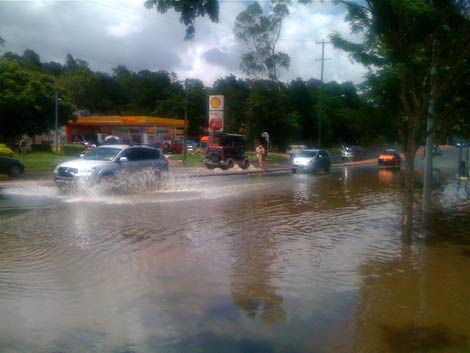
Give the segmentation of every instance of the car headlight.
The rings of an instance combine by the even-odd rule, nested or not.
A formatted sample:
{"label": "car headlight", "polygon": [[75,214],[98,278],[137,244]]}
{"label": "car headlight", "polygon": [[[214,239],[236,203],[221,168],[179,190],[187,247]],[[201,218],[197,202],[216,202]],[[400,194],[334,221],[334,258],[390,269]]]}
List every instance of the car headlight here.
{"label": "car headlight", "polygon": [[92,174],[96,171],[97,167],[84,167],[86,168],[79,169],[79,174],[83,175],[87,175]]}

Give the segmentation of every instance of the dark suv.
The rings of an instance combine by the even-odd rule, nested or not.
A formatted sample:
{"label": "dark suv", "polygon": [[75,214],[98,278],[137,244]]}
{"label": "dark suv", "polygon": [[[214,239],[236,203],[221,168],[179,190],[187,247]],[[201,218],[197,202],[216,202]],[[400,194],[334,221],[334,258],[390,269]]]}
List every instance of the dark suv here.
{"label": "dark suv", "polygon": [[249,157],[245,156],[244,149],[245,140],[243,135],[229,134],[222,134],[214,138],[219,143],[210,145],[207,150],[205,155],[204,162],[208,169],[221,168],[222,170],[226,170],[232,168],[237,164],[243,169],[247,169],[250,164]]}

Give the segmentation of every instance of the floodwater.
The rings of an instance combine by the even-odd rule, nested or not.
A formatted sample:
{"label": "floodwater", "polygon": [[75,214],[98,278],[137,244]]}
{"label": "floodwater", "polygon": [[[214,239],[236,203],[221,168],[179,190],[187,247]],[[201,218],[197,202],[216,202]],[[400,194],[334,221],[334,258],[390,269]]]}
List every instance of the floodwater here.
{"label": "floodwater", "polygon": [[453,175],[446,176],[433,190],[434,212],[426,219],[417,214],[415,237],[410,245],[400,242],[401,198],[401,172],[368,167],[337,169],[328,174],[310,175],[260,175],[172,179],[162,190],[142,193],[108,194],[95,190],[72,195],[58,195],[54,187],[32,183],[0,189],[0,352],[398,352],[470,352],[470,201],[468,183],[458,183]]}

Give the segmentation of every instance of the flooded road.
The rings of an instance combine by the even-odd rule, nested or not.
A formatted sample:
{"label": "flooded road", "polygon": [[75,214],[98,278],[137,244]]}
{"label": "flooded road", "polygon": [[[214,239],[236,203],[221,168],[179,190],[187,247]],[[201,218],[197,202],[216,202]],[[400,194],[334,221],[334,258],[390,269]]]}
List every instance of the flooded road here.
{"label": "flooded road", "polygon": [[435,212],[426,221],[418,214],[414,243],[406,246],[400,242],[401,201],[401,171],[379,170],[374,167],[335,169],[330,174],[308,175],[256,175],[209,178],[174,178],[160,191],[132,194],[110,194],[96,190],[75,195],[58,195],[54,187],[29,183],[0,189],[0,352],[399,352],[470,352],[470,201],[468,184],[458,183],[453,175],[446,176],[433,190]]}

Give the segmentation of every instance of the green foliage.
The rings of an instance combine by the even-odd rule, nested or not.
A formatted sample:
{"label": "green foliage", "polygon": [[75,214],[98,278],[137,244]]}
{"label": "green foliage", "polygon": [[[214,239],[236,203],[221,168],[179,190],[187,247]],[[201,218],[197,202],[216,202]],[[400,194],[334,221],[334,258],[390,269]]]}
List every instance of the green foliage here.
{"label": "green foliage", "polygon": [[77,156],[77,157],[86,150],[84,146],[80,144],[66,144],[62,146],[62,151],[65,156]]}
{"label": "green foliage", "polygon": [[[189,165],[202,165],[204,157],[204,153],[197,153],[189,154],[188,152],[186,155],[186,159],[185,163]],[[168,156],[169,161],[182,161],[182,154],[173,154]]]}
{"label": "green foliage", "polygon": [[11,157],[13,157],[14,153],[13,152],[8,146],[4,144],[0,144],[0,156]]}
{"label": "green foliage", "polygon": [[273,143],[279,146],[285,146],[288,142],[290,136],[296,136],[298,132],[299,123],[293,119],[298,119],[299,115],[289,111],[289,100],[285,87],[281,87],[271,81],[253,81],[250,94],[247,101],[247,120],[246,124],[248,137],[252,140],[260,139],[261,132],[268,132]]}
{"label": "green foliage", "polygon": [[[187,96],[188,132],[189,136],[198,136],[202,134],[202,128],[205,124],[207,120],[207,104],[208,96],[203,83],[198,80],[190,80],[188,79],[185,84],[187,87]],[[177,117],[181,119],[184,119],[185,100],[186,93],[184,88],[181,84],[177,83],[168,87],[165,94],[166,98],[157,100],[155,108],[151,115],[155,116],[173,118]]]}
{"label": "green foliage", "polygon": [[47,144],[32,144],[31,147],[32,152],[50,152],[51,150],[51,145]]}
{"label": "green foliage", "polygon": [[53,100],[55,89],[55,84],[52,78],[47,75],[32,69],[24,67],[18,62],[0,58],[0,125],[2,128],[0,132],[0,138],[11,141],[22,134],[26,133],[32,136],[46,131],[51,127],[53,120]]}
{"label": "green foliage", "polygon": [[186,27],[186,34],[185,39],[189,40],[194,38],[195,31],[194,20],[198,17],[208,15],[213,22],[218,22],[219,6],[217,0],[145,0],[145,6],[151,10],[154,6],[159,13],[166,13],[169,9],[173,9],[175,12],[180,13],[180,20]]}
{"label": "green foliage", "polygon": [[14,158],[21,160],[28,172],[39,171],[45,171],[52,172],[57,165],[63,162],[74,158],[50,152],[34,152],[36,153],[20,154],[14,153]]}
{"label": "green foliage", "polygon": [[224,131],[236,133],[244,132],[246,120],[246,105],[250,90],[247,82],[237,78],[233,75],[223,78],[221,78],[215,82],[212,90],[213,94],[219,94],[224,95],[225,99],[224,122]]}
{"label": "green foliage", "polygon": [[[183,119],[186,93],[184,82],[178,81],[175,74],[162,71],[153,72],[146,70],[135,73],[123,66],[116,67],[111,75],[93,72],[85,61],[67,56],[65,65],[54,63],[40,63],[38,54],[30,51],[20,56],[10,53],[5,54],[0,62],[4,70],[0,72],[1,85],[0,90],[0,119],[5,119],[6,125],[16,123],[19,127],[6,130],[10,134],[3,139],[13,141],[23,133],[31,134],[54,126],[54,98],[56,88],[59,93],[59,125],[65,124],[75,106],[95,114],[152,115],[162,117]],[[318,132],[319,113],[321,104],[322,144],[329,145],[344,142],[368,141],[369,137],[378,134],[388,137],[393,129],[384,128],[379,114],[359,97],[354,86],[349,83],[338,84],[334,83],[324,84],[317,80],[304,81],[300,78],[286,84],[265,80],[244,80],[231,76],[217,80],[212,88],[206,88],[200,80],[187,80],[188,126],[189,136],[196,139],[203,135],[207,122],[208,94],[221,94],[225,96],[224,126],[226,132],[247,134],[251,143],[265,131],[269,132],[273,144],[283,150],[288,143],[303,142],[315,145]],[[28,128],[26,124],[34,124],[35,120],[37,125],[36,129]],[[368,100],[376,104],[377,101],[366,95]],[[76,157],[81,151],[71,153]],[[385,88],[377,84],[377,90]],[[37,148],[49,148],[41,145]],[[19,119],[11,118],[20,115]],[[28,86],[35,87],[28,90]]]}
{"label": "green foliage", "polygon": [[[460,103],[464,101],[463,97],[468,89],[468,62],[470,55],[470,19],[464,2],[448,0],[436,2],[412,1],[384,1],[372,0],[364,4],[355,2],[341,2],[349,9],[346,19],[350,22],[352,31],[361,34],[364,40],[360,43],[353,43],[336,34],[330,37],[336,46],[350,53],[355,60],[374,69],[369,76],[367,91],[368,100],[382,111],[382,123],[389,125],[391,119],[397,132],[399,127],[405,145],[414,145],[414,141],[422,141],[425,135],[425,119],[429,100],[433,99],[437,104],[437,129],[441,131],[451,131],[450,127],[458,120],[455,110],[464,107]],[[432,74],[432,66],[437,74]]]}
{"label": "green foliage", "polygon": [[234,31],[236,36],[246,47],[248,51],[242,54],[242,60],[241,67],[242,71],[249,75],[262,75],[267,74],[267,78],[277,83],[279,68],[288,68],[290,64],[290,59],[288,55],[284,53],[275,51],[276,46],[279,38],[283,20],[289,13],[287,6],[282,2],[276,2],[270,13],[264,14],[262,9],[258,2],[254,2],[237,16]]}

